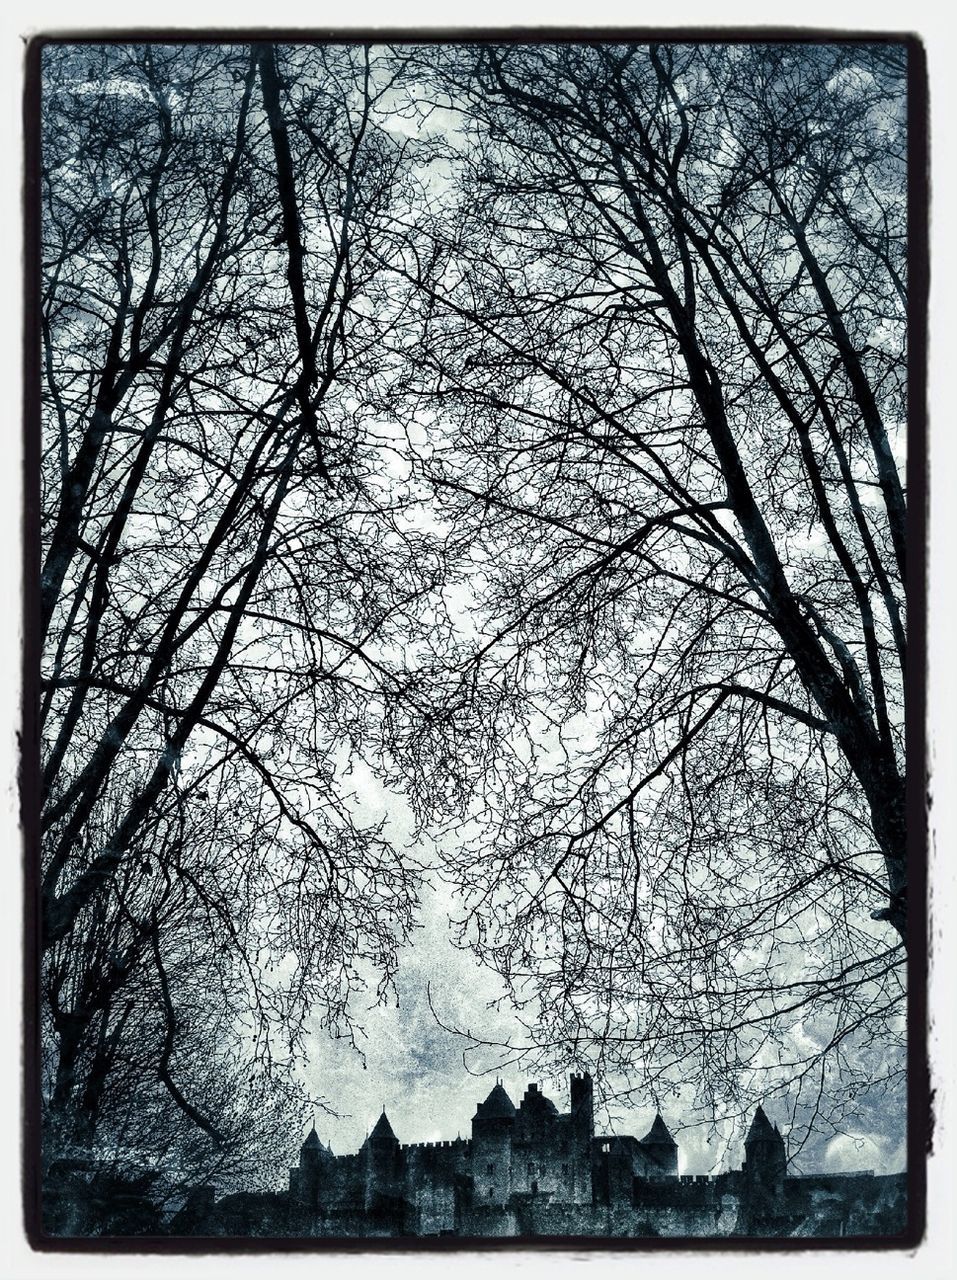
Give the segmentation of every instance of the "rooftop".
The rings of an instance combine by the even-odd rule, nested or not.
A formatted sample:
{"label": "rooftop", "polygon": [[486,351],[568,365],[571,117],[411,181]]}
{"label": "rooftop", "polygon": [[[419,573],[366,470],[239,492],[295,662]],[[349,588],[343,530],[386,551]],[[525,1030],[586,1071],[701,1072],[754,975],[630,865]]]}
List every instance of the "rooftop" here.
{"label": "rooftop", "polygon": [[510,1118],[516,1115],[516,1107],[500,1082],[496,1082],[486,1099],[477,1105],[476,1118]]}

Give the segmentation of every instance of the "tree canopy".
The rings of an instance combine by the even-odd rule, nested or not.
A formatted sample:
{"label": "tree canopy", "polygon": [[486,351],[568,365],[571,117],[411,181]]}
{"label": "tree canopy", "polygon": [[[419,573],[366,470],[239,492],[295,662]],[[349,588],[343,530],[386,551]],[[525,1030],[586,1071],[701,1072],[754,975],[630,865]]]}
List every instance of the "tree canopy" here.
{"label": "tree canopy", "polygon": [[406,749],[430,780],[447,773],[450,816],[476,792],[490,825],[449,854],[446,871],[465,901],[460,938],[507,978],[527,1032],[504,1051],[539,1062],[593,1055],[642,1094],[686,1084],[713,1115],[780,1086],[842,1115],[849,1095],[900,1079],[907,880],[903,769],[906,206],[903,65],[892,48],[787,44],[766,46],[486,46],[422,55],[423,100],[460,122],[448,156],[457,201],[441,191],[424,234],[431,245],[408,271],[428,301],[407,401],[410,418],[427,406],[442,436],[419,467],[449,515],[451,558],[468,582],[481,629],[443,674],[445,716],[411,728]]}
{"label": "tree canopy", "polygon": [[368,981],[388,983],[415,912],[418,865],[354,806],[347,777],[350,756],[372,750],[400,651],[417,629],[417,604],[434,571],[425,539],[401,528],[402,487],[388,483],[390,450],[363,408],[380,373],[394,299],[382,290],[379,242],[399,199],[403,146],[375,125],[369,53],[345,47],[290,50],[280,60],[274,47],[148,45],[45,49],[42,219],[44,376],[42,625],[43,936],[51,1114],[66,1148],[84,1134],[109,1145],[132,1120],[156,1156],[168,1152],[170,1106],[208,1139],[211,1161],[249,1144],[239,1097],[284,1097],[309,1017],[348,1037],[350,997]]}
{"label": "tree canopy", "polygon": [[904,815],[905,527],[907,203],[905,58],[897,44],[749,44],[139,45],[49,45],[43,50],[42,263],[42,751],[44,1103],[50,1161],[107,1152],[109,1169],[172,1166],[185,1177],[234,1176],[253,1157],[282,1163],[283,1126],[304,1100],[295,1075],[311,1028],[349,1038],[357,993],[385,994],[414,925],[424,858],[369,814],[348,780],[356,762],[408,798],[461,905],[454,938],[504,978],[520,1029],[500,1055],[553,1070],[588,1065],[635,1103],[679,1091],[707,1118],[735,1115],[778,1090],[805,1136],[895,1093],[902,1079],[908,870]]}

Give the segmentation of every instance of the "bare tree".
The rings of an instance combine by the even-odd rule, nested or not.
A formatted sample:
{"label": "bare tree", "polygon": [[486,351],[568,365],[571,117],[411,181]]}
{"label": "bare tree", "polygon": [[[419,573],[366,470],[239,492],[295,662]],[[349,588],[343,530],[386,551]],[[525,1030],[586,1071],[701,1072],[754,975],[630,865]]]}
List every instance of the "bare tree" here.
{"label": "bare tree", "polygon": [[709,1117],[738,1115],[756,1096],[787,1089],[802,1124],[834,1127],[900,1080],[907,896],[903,750],[905,314],[904,79],[895,45],[486,45],[391,51],[352,46],[49,46],[45,54],[43,229],[43,871],[45,1098],[50,1159],[94,1152],[107,1173],[167,1167],[168,1181],[239,1175],[302,1100],[291,1084],[309,1020],[348,1036],[354,992],[390,980],[413,919],[421,868],[357,815],[346,777],[359,756],[411,789],[422,821],[469,822],[445,848],[445,875],[464,899],[459,941],[503,975],[525,1031],[500,1051],[553,1068],[586,1061],[636,1099],[690,1088]]}
{"label": "bare tree", "polygon": [[382,703],[399,696],[402,648],[416,633],[419,603],[436,570],[425,541],[402,527],[402,489],[389,474],[389,442],[377,436],[366,407],[386,359],[384,340],[401,299],[384,293],[376,245],[394,213],[405,148],[375,118],[389,75],[362,47],[49,46],[44,50],[43,235],[43,660],[40,715],[43,750],[43,947],[50,1158],[79,1146],[187,1172],[234,1167],[262,1142],[269,1095],[285,1106],[308,1019],[348,1036],[351,995],[370,981],[388,985],[416,903],[417,865],[390,846],[382,827],[358,821],[346,778],[350,760],[379,751]]}
{"label": "bare tree", "polygon": [[642,1097],[686,1084],[715,1116],[785,1087],[803,1116],[839,1124],[862,1090],[884,1088],[901,1078],[907,873],[903,764],[906,205],[903,60],[893,46],[788,45],[519,45],[425,50],[414,71],[425,130],[448,118],[447,176],[403,271],[419,287],[424,326],[408,391],[411,412],[448,428],[422,459],[422,475],[445,502],[449,547],[479,635],[430,675],[441,694],[434,716],[406,726],[406,756],[428,781],[420,796],[423,813],[475,803],[487,819],[478,838],[453,846],[447,873],[466,901],[460,940],[505,976],[528,1033],[502,1051],[548,1064],[592,1056],[608,1073],[624,1073]]}

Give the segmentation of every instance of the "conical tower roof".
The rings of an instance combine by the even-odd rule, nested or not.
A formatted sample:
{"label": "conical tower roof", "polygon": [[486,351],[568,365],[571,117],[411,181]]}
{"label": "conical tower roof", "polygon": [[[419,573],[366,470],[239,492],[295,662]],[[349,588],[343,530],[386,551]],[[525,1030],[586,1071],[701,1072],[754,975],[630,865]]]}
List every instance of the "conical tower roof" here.
{"label": "conical tower roof", "polygon": [[303,1148],[312,1148],[321,1147],[321,1142],[319,1138],[314,1123],[303,1144]]}
{"label": "conical tower roof", "polygon": [[516,1115],[516,1107],[500,1082],[497,1082],[485,1100],[477,1105],[476,1118],[488,1119],[493,1118],[511,1118]]}
{"label": "conical tower roof", "polygon": [[761,1105],[759,1104],[752,1120],[745,1142],[746,1146],[755,1142],[773,1140],[780,1136],[772,1126]]}
{"label": "conical tower roof", "polygon": [[676,1143],[669,1131],[659,1110],[649,1131],[641,1140],[642,1144],[653,1145],[664,1145],[676,1147]]}
{"label": "conical tower roof", "polygon": [[399,1145],[398,1140],[387,1117],[384,1108],[380,1116],[365,1143],[376,1146]]}

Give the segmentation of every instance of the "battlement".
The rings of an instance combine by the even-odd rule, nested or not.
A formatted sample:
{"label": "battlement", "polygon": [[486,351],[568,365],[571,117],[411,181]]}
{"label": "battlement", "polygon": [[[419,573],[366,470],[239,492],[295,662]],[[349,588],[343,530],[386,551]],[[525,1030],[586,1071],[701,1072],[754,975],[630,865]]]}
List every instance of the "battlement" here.
{"label": "battlement", "polygon": [[454,1140],[439,1140],[408,1144],[404,1144],[400,1149],[406,1153],[411,1153],[427,1151],[460,1150],[470,1146],[470,1139],[458,1138]]}
{"label": "battlement", "polygon": [[636,1205],[648,1207],[675,1208],[711,1205],[718,1201],[722,1187],[721,1180],[710,1175],[682,1175],[662,1178],[635,1176],[633,1184],[633,1198]]}
{"label": "battlement", "polygon": [[[843,1190],[852,1186],[871,1183],[878,1180],[873,1169],[830,1173],[786,1174],[785,1182],[796,1186]],[[892,1178],[898,1175],[882,1175]]]}

